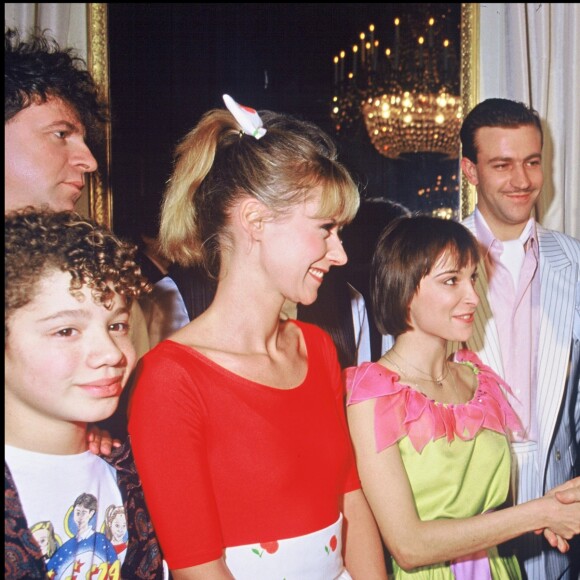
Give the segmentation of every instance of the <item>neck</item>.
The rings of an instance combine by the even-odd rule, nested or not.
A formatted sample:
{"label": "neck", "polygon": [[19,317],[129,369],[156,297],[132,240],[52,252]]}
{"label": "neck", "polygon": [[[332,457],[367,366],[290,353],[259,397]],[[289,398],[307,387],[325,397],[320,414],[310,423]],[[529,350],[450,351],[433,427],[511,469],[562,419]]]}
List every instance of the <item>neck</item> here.
{"label": "neck", "polygon": [[437,341],[419,340],[418,337],[413,337],[411,333],[405,333],[397,338],[391,350],[395,353],[394,360],[398,356],[405,361],[410,368],[408,370],[412,372],[414,368],[430,376],[434,379],[442,376],[445,372],[447,356],[447,341],[442,339]]}
{"label": "neck", "polygon": [[501,241],[509,241],[518,239],[524,230],[531,216],[531,215],[522,223],[509,224],[501,221],[494,218],[494,216],[478,205],[478,210],[495,238]]}
{"label": "neck", "polygon": [[82,453],[87,450],[87,423],[52,422],[40,421],[33,423],[34,427],[30,427],[31,423],[15,420],[6,410],[5,415],[5,443],[12,446],[34,452],[55,455],[72,455]]}
{"label": "neck", "polygon": [[221,345],[228,345],[228,350],[247,353],[264,352],[270,351],[277,342],[281,322],[283,301],[279,296],[277,300],[271,297],[263,295],[257,296],[255,292],[244,292],[244,288],[240,286],[238,290],[228,283],[219,282],[214,299],[208,309],[193,322],[203,322],[204,335],[208,342]]}

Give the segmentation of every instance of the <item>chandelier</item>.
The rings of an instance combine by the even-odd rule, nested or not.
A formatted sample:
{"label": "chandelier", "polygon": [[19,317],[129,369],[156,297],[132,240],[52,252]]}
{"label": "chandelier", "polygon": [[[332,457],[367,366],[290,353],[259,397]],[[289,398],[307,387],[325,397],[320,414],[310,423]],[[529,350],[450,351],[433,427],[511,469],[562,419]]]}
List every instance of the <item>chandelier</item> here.
{"label": "chandelier", "polygon": [[353,45],[349,55],[344,51],[334,58],[334,91],[331,114],[337,133],[341,134],[362,116],[370,140],[380,154],[391,159],[408,153],[431,152],[457,158],[459,150],[459,131],[462,119],[462,109],[459,94],[459,71],[456,49],[445,32],[445,18],[421,17],[407,15],[408,21],[404,24],[401,18],[395,18],[389,35],[389,45],[375,37],[375,27],[372,23],[366,32],[361,32],[357,44]]}

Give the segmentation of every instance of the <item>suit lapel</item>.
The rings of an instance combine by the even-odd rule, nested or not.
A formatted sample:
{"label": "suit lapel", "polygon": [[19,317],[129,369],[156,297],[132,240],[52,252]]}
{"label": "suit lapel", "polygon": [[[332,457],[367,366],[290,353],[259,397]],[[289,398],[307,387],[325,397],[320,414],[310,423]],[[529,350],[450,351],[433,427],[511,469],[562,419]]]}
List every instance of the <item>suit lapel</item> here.
{"label": "suit lapel", "polygon": [[574,306],[577,272],[568,258],[561,248],[552,232],[545,230],[538,225],[538,232],[540,256],[540,320],[538,353],[537,386],[536,398],[541,466],[541,474],[544,471],[550,444],[564,393],[571,344]]}

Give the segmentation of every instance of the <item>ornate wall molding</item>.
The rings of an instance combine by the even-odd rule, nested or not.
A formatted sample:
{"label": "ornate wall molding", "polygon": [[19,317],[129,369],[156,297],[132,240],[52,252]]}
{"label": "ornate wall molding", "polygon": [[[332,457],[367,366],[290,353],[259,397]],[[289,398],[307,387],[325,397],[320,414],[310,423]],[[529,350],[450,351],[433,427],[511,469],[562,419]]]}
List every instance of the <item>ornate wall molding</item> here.
{"label": "ornate wall molding", "polygon": [[[107,23],[108,16],[106,3],[87,3],[87,62],[88,68],[100,89],[102,97],[109,107],[110,105],[109,65]],[[111,124],[107,122],[105,128],[104,142],[96,153],[99,164],[99,169],[91,175],[89,183],[89,210],[92,217],[101,223],[111,228],[113,224],[113,200],[110,183],[111,143]]]}
{"label": "ornate wall molding", "polygon": [[[462,3],[461,10],[461,61],[460,80],[463,114],[466,115],[479,100],[479,3]],[[467,180],[461,177],[460,212],[461,220],[474,211],[476,200],[476,193],[474,188]]]}

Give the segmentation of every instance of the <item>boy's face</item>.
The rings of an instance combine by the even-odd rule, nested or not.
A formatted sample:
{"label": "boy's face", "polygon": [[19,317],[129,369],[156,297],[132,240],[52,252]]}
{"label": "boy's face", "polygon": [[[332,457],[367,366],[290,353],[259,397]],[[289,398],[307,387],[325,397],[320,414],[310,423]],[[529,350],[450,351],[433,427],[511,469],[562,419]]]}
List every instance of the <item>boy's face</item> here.
{"label": "boy's face", "polygon": [[85,174],[95,171],[98,165],[84,139],[84,128],[75,112],[60,99],[50,98],[44,103],[33,103],[14,116],[5,126],[5,211],[19,209],[29,205],[40,207],[47,204],[54,211],[72,210],[81,195],[81,191],[85,183]]}
{"label": "boy's face", "polygon": [[115,293],[111,310],[94,302],[86,285],[80,291],[83,297],[81,301],[71,295],[69,289],[71,278],[69,273],[53,270],[42,278],[32,301],[12,314],[8,321],[8,334],[5,345],[5,411],[22,425],[26,425],[41,437],[62,429],[65,423],[81,424],[105,419],[115,411],[121,393],[136,362],[136,355],[128,334],[129,312],[122,297]]}

